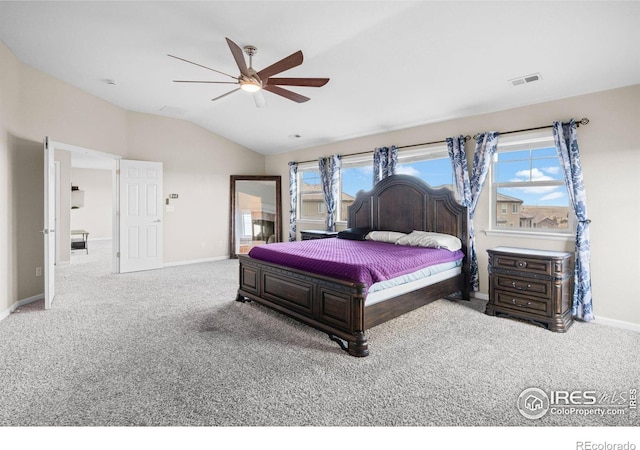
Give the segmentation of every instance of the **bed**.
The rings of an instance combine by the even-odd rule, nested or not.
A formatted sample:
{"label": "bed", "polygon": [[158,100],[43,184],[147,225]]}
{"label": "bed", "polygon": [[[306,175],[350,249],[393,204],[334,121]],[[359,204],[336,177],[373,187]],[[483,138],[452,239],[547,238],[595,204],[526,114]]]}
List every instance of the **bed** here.
{"label": "bed", "polygon": [[[370,191],[360,191],[348,210],[348,230],[376,230],[410,234],[416,231],[434,232],[452,236],[459,240],[461,254],[453,267],[442,268],[434,276],[377,290],[378,284],[384,282],[373,279],[359,279],[337,272],[328,264],[321,270],[315,270],[312,265],[294,267],[295,257],[270,260],[260,253],[276,244],[270,244],[247,255],[239,255],[239,288],[236,300],[243,302],[254,301],[277,311],[324,332],[352,356],[364,357],[370,355],[366,332],[371,328],[441,298],[452,297],[469,300],[469,274],[467,222],[467,208],[457,202],[452,191],[445,188],[434,189],[418,178],[405,175],[393,175],[381,181]],[[379,248],[386,244],[385,250],[394,251],[398,246],[388,242],[359,241],[355,238],[349,239],[330,238],[318,240],[277,244],[292,247],[292,252],[303,251],[306,245],[324,245],[338,252],[361,253],[357,245]],[[410,278],[414,274],[406,270],[405,276]],[[319,246],[312,251],[323,251]]]}

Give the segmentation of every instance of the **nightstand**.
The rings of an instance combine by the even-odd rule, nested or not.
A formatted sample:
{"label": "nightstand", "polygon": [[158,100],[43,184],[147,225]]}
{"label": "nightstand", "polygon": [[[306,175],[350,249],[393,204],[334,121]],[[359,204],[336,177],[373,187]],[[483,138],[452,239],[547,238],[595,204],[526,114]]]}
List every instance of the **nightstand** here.
{"label": "nightstand", "polygon": [[486,308],[486,314],[496,316],[506,316],[529,321],[555,332],[565,332],[573,323],[571,311],[574,284],[573,269],[573,253],[509,247],[499,247],[488,250],[489,292],[489,301]]}
{"label": "nightstand", "polygon": [[333,231],[315,230],[301,230],[300,235],[301,233],[301,240],[321,239],[328,238],[336,237],[338,233]]}

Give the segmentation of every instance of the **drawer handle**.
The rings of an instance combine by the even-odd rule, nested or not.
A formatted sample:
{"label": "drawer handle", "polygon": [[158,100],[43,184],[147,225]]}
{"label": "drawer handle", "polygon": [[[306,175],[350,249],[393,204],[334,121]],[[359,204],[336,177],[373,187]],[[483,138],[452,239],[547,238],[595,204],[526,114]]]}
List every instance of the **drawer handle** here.
{"label": "drawer handle", "polygon": [[522,286],[518,286],[516,282],[514,280],[511,284],[513,285],[511,286],[515,288],[518,290],[525,291],[532,287],[530,286],[532,285],[528,284],[524,287]]}
{"label": "drawer handle", "polygon": [[511,303],[519,307],[523,307],[525,308],[531,306],[532,303],[529,301],[525,304],[518,303],[516,300],[517,299],[512,299]]}
{"label": "drawer handle", "polygon": [[518,261],[517,264],[518,267],[521,268],[526,268],[527,266],[527,262],[525,261]]}

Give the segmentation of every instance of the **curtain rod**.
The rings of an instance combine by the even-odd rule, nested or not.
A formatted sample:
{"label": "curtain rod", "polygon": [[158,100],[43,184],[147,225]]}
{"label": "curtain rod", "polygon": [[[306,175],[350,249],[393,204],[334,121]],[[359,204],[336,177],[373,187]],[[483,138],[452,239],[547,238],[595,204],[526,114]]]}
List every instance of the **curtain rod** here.
{"label": "curtain rod", "polygon": [[[521,132],[532,131],[549,128],[553,128],[553,125],[546,125],[548,126],[543,126],[524,129],[514,130],[509,131],[505,132],[499,132],[499,135],[503,135]],[[439,141],[435,141],[423,143],[400,146],[396,148],[401,149],[431,145],[444,143],[448,142],[445,140],[441,140]],[[581,125],[586,125],[590,122],[588,118],[583,118],[580,120],[575,122],[578,127]],[[372,153],[371,149],[370,151],[366,151],[348,154],[343,156],[355,156],[359,155]],[[297,162],[300,164],[315,162],[318,160],[316,159],[312,160]],[[471,140],[471,136],[467,135],[463,138],[467,141]],[[475,134],[472,139],[476,139],[480,134]]]}
{"label": "curtain rod", "polygon": [[[503,132],[499,132],[499,135],[503,135],[521,132],[532,131],[544,129],[549,128],[553,128],[553,125],[549,125],[545,126],[542,126],[524,129],[514,130]],[[588,118],[583,118],[575,122],[577,127],[581,125],[586,125],[590,122]],[[476,134],[472,137],[476,140],[479,135],[480,134]]]}
{"label": "curtain rod", "polygon": [[[407,148],[438,144],[444,143],[448,142],[445,140],[441,140],[439,141],[435,141],[423,143],[407,145],[403,146],[397,146],[396,149],[403,149]],[[373,153],[373,149],[368,151],[364,151],[355,153],[346,154],[342,156],[354,156]],[[313,159],[315,160],[311,160],[298,162],[298,164],[303,164],[317,161],[317,159]],[[465,141],[469,141],[472,137],[468,135],[464,137]]]}

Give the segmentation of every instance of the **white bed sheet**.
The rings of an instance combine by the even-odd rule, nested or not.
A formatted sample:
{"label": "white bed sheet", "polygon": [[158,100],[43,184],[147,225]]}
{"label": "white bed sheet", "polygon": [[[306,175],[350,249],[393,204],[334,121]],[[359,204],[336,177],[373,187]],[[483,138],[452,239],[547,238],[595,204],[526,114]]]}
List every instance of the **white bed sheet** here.
{"label": "white bed sheet", "polygon": [[457,276],[462,272],[461,261],[454,262],[446,263],[417,271],[410,274],[373,284],[369,289],[364,306],[369,306],[389,299],[439,282]]}

